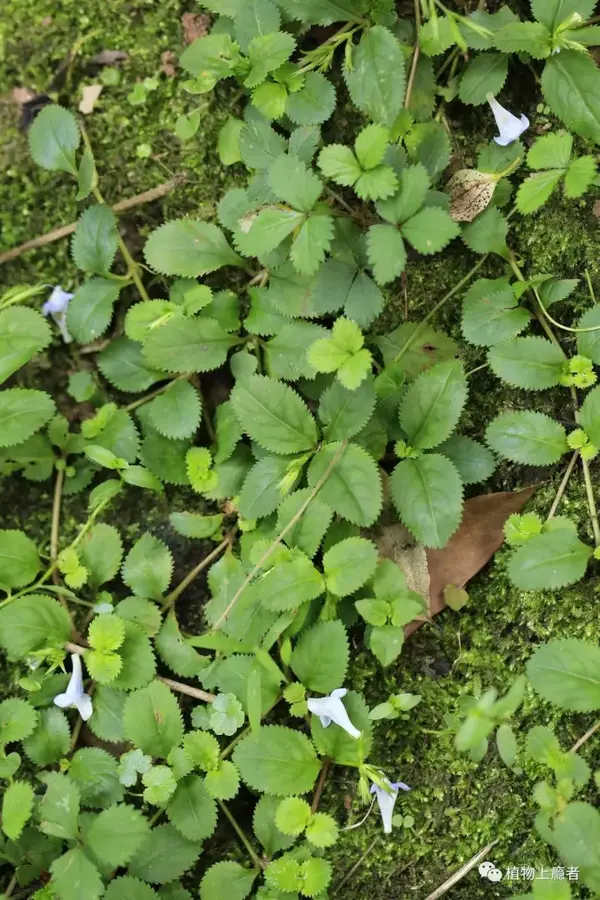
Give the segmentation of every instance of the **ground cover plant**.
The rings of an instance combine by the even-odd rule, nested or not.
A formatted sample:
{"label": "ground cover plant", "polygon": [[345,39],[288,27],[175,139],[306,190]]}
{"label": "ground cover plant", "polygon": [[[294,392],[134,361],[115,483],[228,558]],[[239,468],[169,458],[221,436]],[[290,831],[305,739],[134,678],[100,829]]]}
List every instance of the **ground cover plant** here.
{"label": "ground cover plant", "polygon": [[[7,661],[7,698],[0,703],[1,855],[5,896],[48,898],[263,898],[366,896],[486,896],[499,879],[511,894],[559,899],[600,893],[600,829],[593,719],[573,717],[600,709],[600,649],[592,602],[600,534],[595,496],[600,435],[600,321],[595,240],[560,233],[565,210],[580,220],[598,193],[595,145],[600,139],[600,78],[592,52],[598,35],[594,2],[556,0],[470,11],[462,4],[303,0],[291,4],[225,2],[211,4],[199,35],[180,53],[169,90],[184,98],[171,132],[183,148],[200,140],[208,104],[220,97],[221,117],[213,148],[224,183],[212,212],[191,206],[158,222],[142,213],[133,236],[109,202],[102,135],[69,98],[68,84],[50,89],[23,124],[34,177],[68,192],[68,208],[79,212],[67,263],[9,279],[0,298],[0,456],[4,525],[0,533],[0,645]],[[422,748],[471,790],[488,770],[487,789],[512,784],[500,816],[481,808],[470,817],[425,783]],[[134,124],[161,83],[148,69],[122,93]],[[457,652],[454,664],[430,657],[425,673],[415,668],[411,646],[438,634]],[[527,238],[542,223],[572,264],[551,265]],[[487,599],[493,574],[465,587],[502,543],[499,603]],[[485,141],[453,127],[454,111],[485,121]],[[526,622],[530,632],[507,658],[505,628]],[[500,628],[482,642],[478,617],[494,607]],[[456,830],[440,861],[433,861],[445,820]],[[37,533],[38,509],[18,497],[43,498],[48,530]],[[411,275],[425,286],[418,312],[410,309]],[[110,65],[101,82],[107,90],[121,83],[122,71]],[[530,97],[510,90],[518,79],[530,79]],[[135,152],[139,165],[154,151],[141,140]],[[78,47],[69,58],[65,80],[71,81]]]}

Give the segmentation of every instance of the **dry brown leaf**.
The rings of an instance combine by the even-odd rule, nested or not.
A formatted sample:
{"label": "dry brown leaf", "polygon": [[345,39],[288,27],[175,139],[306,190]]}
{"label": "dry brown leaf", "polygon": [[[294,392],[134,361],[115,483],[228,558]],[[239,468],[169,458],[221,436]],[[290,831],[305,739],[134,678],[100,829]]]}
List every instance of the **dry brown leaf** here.
{"label": "dry brown leaf", "polygon": [[453,220],[470,222],[489,205],[495,190],[497,182],[497,177],[474,169],[461,169],[453,175],[447,184],[446,191],[450,197],[450,215]]}
{"label": "dry brown leaf", "polygon": [[21,106],[31,101],[36,95],[34,91],[26,87],[15,87],[11,93],[12,100]]}
{"label": "dry brown leaf", "polygon": [[596,200],[593,205],[592,210],[593,215],[597,218],[600,218],[600,200]]}
{"label": "dry brown leaf", "polygon": [[[426,549],[410,542],[410,537],[403,525],[393,525],[383,528],[377,541],[380,553],[395,562],[403,569],[410,587],[429,599],[429,616],[433,617],[445,608],[444,590],[449,584],[461,589],[483,568],[504,541],[504,524],[511,514],[519,512],[534,492],[534,488],[527,488],[517,492],[500,492],[477,496],[465,502],[462,522],[458,530],[442,550]],[[424,624],[424,619],[416,619],[404,628],[407,637]]]}
{"label": "dry brown leaf", "polygon": [[175,77],[177,73],[175,65],[177,58],[173,51],[168,50],[161,53],[161,71],[168,77]]}
{"label": "dry brown leaf", "polygon": [[113,50],[108,50],[106,49],[101,51],[89,60],[90,63],[100,65],[112,66],[129,58],[129,54],[125,51]]}
{"label": "dry brown leaf", "polygon": [[81,113],[85,115],[91,114],[100,95],[103,89],[103,84],[93,84],[91,85],[84,85],[82,88],[82,98],[79,104],[78,108]]}
{"label": "dry brown leaf", "polygon": [[207,13],[195,14],[191,12],[186,12],[181,17],[181,21],[183,28],[183,39],[185,44],[190,44],[197,39],[208,34],[211,22],[210,16]]}

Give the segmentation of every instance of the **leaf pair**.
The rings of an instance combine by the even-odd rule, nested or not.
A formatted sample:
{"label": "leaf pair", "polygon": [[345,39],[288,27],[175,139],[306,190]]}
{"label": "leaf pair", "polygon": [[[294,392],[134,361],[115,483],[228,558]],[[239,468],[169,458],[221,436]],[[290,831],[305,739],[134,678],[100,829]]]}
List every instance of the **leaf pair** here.
{"label": "leaf pair", "polygon": [[545,204],[559,183],[563,180],[564,196],[570,199],[582,196],[593,182],[597,172],[596,163],[593,156],[583,156],[572,159],[573,137],[564,131],[541,136],[528,151],[527,162],[531,169],[539,170],[520,185],[517,195],[517,208],[524,214],[530,214]]}

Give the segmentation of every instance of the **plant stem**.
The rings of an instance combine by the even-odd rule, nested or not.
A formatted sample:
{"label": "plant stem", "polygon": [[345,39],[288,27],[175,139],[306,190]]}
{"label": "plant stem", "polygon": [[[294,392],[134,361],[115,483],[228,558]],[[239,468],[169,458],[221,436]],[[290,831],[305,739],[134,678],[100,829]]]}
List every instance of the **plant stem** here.
{"label": "plant stem", "polygon": [[327,756],[323,760],[319,779],[311,805],[311,813],[315,813],[317,811],[327,776],[330,767],[331,761]]}
{"label": "plant stem", "polygon": [[468,378],[474,374],[478,372],[486,369],[489,367],[489,363],[485,363],[483,364],[478,366],[473,369],[472,369],[465,373],[465,377]]}
{"label": "plant stem", "polygon": [[420,0],[414,0],[414,10],[416,34],[410,72],[408,80],[404,103],[405,108],[409,109],[420,53],[420,49],[419,38],[421,21]]}
{"label": "plant stem", "polygon": [[233,528],[226,536],[220,544],[216,547],[191,570],[173,590],[168,594],[163,603],[163,609],[168,610],[172,608],[178,598],[195,579],[203,571],[209,566],[211,562],[215,559],[228,547],[232,544],[237,528]]}
{"label": "plant stem", "polygon": [[[60,579],[56,568],[58,556],[58,548],[60,525],[60,518],[63,490],[65,475],[65,468],[57,470],[53,499],[51,527],[50,550],[50,560],[54,567],[52,574],[52,580],[56,586],[60,586]],[[66,608],[66,601],[61,596],[60,601]]]}
{"label": "plant stem", "polygon": [[357,861],[345,874],[340,882],[335,885],[334,889],[334,893],[338,893],[341,889],[352,876],[355,873],[375,847],[382,839],[379,834],[371,843]]}
{"label": "plant stem", "polygon": [[229,821],[251,859],[253,864],[258,870],[262,871],[266,866],[255,851],[243,830],[222,800],[217,799],[217,803]]}
{"label": "plant stem", "polygon": [[427,324],[440,309],[466,285],[483,265],[487,259],[489,254],[485,254],[478,262],[448,293],[444,295],[441,299],[417,325],[415,330],[394,358],[394,362],[399,361],[411,346]]}
{"label": "plant stem", "polygon": [[341,444],[324,473],[318,481],[309,496],[289,522],[279,534],[262,556],[258,562],[247,576],[224,611],[211,629],[215,632],[227,618],[237,602],[242,593],[255,576],[262,568],[264,564],[270,557],[276,548],[282,541],[287,533],[291,530],[304,513],[325,482],[344,451],[348,443],[347,438]]}
{"label": "plant stem", "polygon": [[546,519],[549,520],[555,515],[566,489],[567,485],[576,463],[579,455],[579,451],[575,451],[570,460],[562,480],[560,484],[550,510]]}
{"label": "plant stem", "polygon": [[582,456],[581,458],[583,470],[585,486],[593,532],[595,547],[600,547],[600,527],[597,508],[595,500],[593,488],[588,461]]}
{"label": "plant stem", "polygon": [[170,389],[173,385],[181,380],[187,380],[192,376],[189,374],[182,374],[146,395],[131,403],[124,407],[126,412],[132,412]]}
{"label": "plant stem", "polygon": [[11,896],[13,894],[14,890],[17,885],[17,877],[15,873],[11,879],[5,891],[3,896],[4,900],[8,900]]}
{"label": "plant stem", "polygon": [[600,728],[600,720],[598,720],[585,734],[576,741],[570,749],[570,752],[575,752],[579,750]]}
{"label": "plant stem", "polygon": [[436,900],[445,894],[468,874],[480,861],[486,857],[489,852],[498,842],[497,838],[476,854],[456,872],[426,898],[426,900]]}

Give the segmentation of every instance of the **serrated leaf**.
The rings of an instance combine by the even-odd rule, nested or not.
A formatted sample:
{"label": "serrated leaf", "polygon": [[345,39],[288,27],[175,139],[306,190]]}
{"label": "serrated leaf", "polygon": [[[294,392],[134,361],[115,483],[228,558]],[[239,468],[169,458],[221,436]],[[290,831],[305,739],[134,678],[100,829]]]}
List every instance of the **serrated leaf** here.
{"label": "serrated leaf", "polygon": [[572,50],[562,49],[560,54],[553,54],[546,63],[542,77],[542,89],[546,100],[555,115],[562,119],[569,129],[596,142],[600,141],[600,74],[595,63],[589,55]]}
{"label": "serrated leaf", "polygon": [[119,283],[100,277],[96,277],[85,282],[76,292],[68,307],[67,316],[67,326],[69,331],[78,342],[87,343],[96,339],[104,333],[108,327],[112,317],[114,304],[119,296],[121,287]]}
{"label": "serrated leaf", "polygon": [[464,299],[462,317],[462,329],[465,339],[478,346],[490,346],[514,338],[528,323],[531,317],[527,310],[518,306],[513,292],[503,280],[491,281],[487,279],[480,279],[469,289]]}
{"label": "serrated leaf", "polygon": [[298,453],[313,449],[317,440],[317,432],[315,423],[303,401],[288,385],[265,376],[253,375],[248,378],[237,382],[231,394],[231,402],[241,425],[252,439],[269,451],[282,454]]}
{"label": "serrated leaf", "polygon": [[462,237],[467,246],[475,252],[483,254],[493,252],[503,257],[507,254],[506,240],[508,232],[508,222],[497,207],[489,206],[484,212],[477,216],[475,220],[464,227],[462,233]]}
{"label": "serrated leaf", "polygon": [[28,139],[30,151],[34,162],[43,168],[53,171],[57,170],[64,171],[76,176],[77,172],[75,160],[75,152],[80,144],[81,136],[75,118],[69,111],[58,105],[52,104],[43,108],[35,118],[28,132]]}
{"label": "serrated leaf", "polygon": [[188,643],[182,638],[175,615],[169,614],[166,618],[160,630],[155,639],[155,646],[159,656],[165,664],[177,674],[184,677],[196,677],[201,669],[205,667],[208,657],[203,657]]}
{"label": "serrated leaf", "polygon": [[383,224],[370,226],[367,233],[367,251],[369,264],[372,269],[375,280],[380,284],[384,284],[394,280],[403,272],[406,264],[406,250],[402,236],[396,227]]}
{"label": "serrated leaf", "polygon": [[494,35],[494,45],[504,53],[528,53],[536,59],[545,59],[551,54],[551,35],[547,28],[541,23],[528,21],[529,22],[516,22],[505,25]]}
{"label": "serrated leaf", "polygon": [[297,731],[280,726],[263,726],[257,734],[246,737],[235,748],[233,758],[242,778],[249,787],[262,792],[282,796],[302,794],[311,790],[319,771],[319,763],[312,743],[306,736]]}
{"label": "serrated leaf", "polygon": [[79,801],[79,792],[76,786],[67,775],[51,772],[46,777],[46,792],[40,802],[39,810],[40,814],[40,828],[44,833],[67,840],[76,838],[78,829]]}
{"label": "serrated leaf", "polygon": [[0,744],[4,745],[25,739],[34,731],[38,720],[38,713],[28,702],[20,698],[12,697],[0,702]]}
{"label": "serrated leaf", "polygon": [[566,21],[576,12],[581,16],[582,20],[586,20],[592,16],[596,5],[595,0],[531,0],[531,8],[533,16],[540,22],[544,24],[552,33],[557,26]]}
{"label": "serrated leaf", "polygon": [[125,629],[125,641],[119,649],[119,654],[122,661],[122,667],[120,673],[112,683],[112,687],[122,690],[134,690],[147,684],[154,676],[156,669],[154,655],[150,642],[140,627],[132,622],[126,622]]}
{"label": "serrated leaf", "polygon": [[71,248],[74,263],[79,269],[92,274],[103,275],[109,272],[115,257],[118,245],[118,234],[115,214],[109,207],[103,204],[95,204],[84,211],[79,220],[72,239]]}
{"label": "serrated leaf", "polygon": [[123,552],[121,539],[117,529],[104,523],[100,523],[93,526],[85,537],[80,546],[81,563],[88,571],[88,584],[92,587],[98,587],[114,578],[118,573],[121,563]]}
{"label": "serrated leaf", "polygon": [[[103,749],[96,747],[86,747],[74,752],[69,770],[69,776],[79,789],[81,806],[94,807],[106,807],[123,799],[123,787],[119,781],[117,763],[115,757]],[[94,698],[94,717],[96,714],[96,692]]]}
{"label": "serrated leaf", "polygon": [[216,270],[225,266],[243,266],[243,261],[230,247],[222,231],[213,224],[190,219],[181,219],[169,222],[154,230],[150,235],[144,247],[144,254],[147,264],[161,274],[185,276],[194,278]]}
{"label": "serrated leaf", "polygon": [[170,514],[169,519],[171,524],[176,531],[186,537],[193,539],[205,539],[215,536],[219,530],[223,520],[224,516],[221,514],[206,516],[200,514],[188,512],[177,512]]}
{"label": "serrated leaf", "polygon": [[41,566],[39,555],[34,542],[21,531],[10,529],[8,530],[0,530],[0,587],[7,591],[13,588],[23,587],[33,581]]}
{"label": "serrated leaf", "polygon": [[335,89],[329,80],[319,72],[310,71],[306,74],[303,87],[298,91],[290,94],[286,106],[286,114],[296,126],[309,126],[318,125],[329,119],[335,109],[336,95]]}
{"label": "serrated leaf", "polygon": [[53,888],[60,900],[98,900],[104,891],[104,886],[97,868],[87,857],[82,849],[76,848],[69,851],[54,861],[50,867]]}
{"label": "serrated leaf", "polygon": [[[103,896],[103,900],[158,900],[158,896],[152,887],[138,879],[131,876],[120,876],[109,883]],[[172,898],[172,900],[178,900],[177,896]],[[171,900],[171,898],[164,898],[164,900]],[[185,897],[179,899],[185,900]]]}
{"label": "serrated leaf", "polygon": [[146,532],[134,545],[127,555],[123,564],[122,576],[124,581],[132,591],[140,596],[157,600],[161,600],[169,585],[173,566],[172,554],[164,543]]}
{"label": "serrated leaf", "polygon": [[349,660],[348,640],[345,628],[339,620],[318,623],[302,634],[291,655],[290,667],[301,682],[307,689],[326,694],[339,687],[344,682]]}
{"label": "serrated leaf", "polygon": [[[333,513],[319,497],[314,496],[300,517],[285,535],[284,540],[288,546],[300,549],[310,558],[314,557],[329,526]],[[310,496],[311,492],[307,487],[287,496],[278,509],[277,530],[279,534],[291,521]]]}
{"label": "serrated leaf", "polygon": [[56,763],[68,753],[71,737],[69,725],[66,717],[62,711],[56,708],[50,708],[42,711],[36,729],[23,743],[23,748],[29,759],[40,767],[44,767]]}
{"label": "serrated leaf", "polygon": [[313,488],[329,472],[319,492],[319,497],[336,513],[354,524],[366,527],[372,524],[379,514],[382,502],[381,480],[377,466],[374,460],[364,449],[352,443],[343,448],[341,443],[335,442],[324,445],[320,448],[311,462],[307,474],[309,486]]}
{"label": "serrated leaf", "polygon": [[288,461],[284,458],[267,456],[258,460],[247,474],[239,497],[238,506],[241,514],[248,519],[256,519],[269,515],[276,510],[286,493],[292,485],[288,485],[286,478],[288,470]]}
{"label": "serrated leaf", "polygon": [[297,158],[286,154],[281,154],[270,169],[268,175],[269,184],[275,195],[281,200],[298,210],[308,213],[314,206],[322,192],[322,183],[315,173]]}
{"label": "serrated leaf", "polygon": [[597,168],[595,160],[592,156],[583,156],[572,161],[565,176],[564,188],[565,196],[570,199],[580,197],[587,191],[594,181],[597,173]]}
{"label": "serrated leaf", "polygon": [[325,553],[323,559],[323,565],[327,589],[333,594],[339,597],[343,597],[353,593],[364,584],[374,573],[377,563],[378,555],[377,548],[373,542],[361,537],[349,537],[336,544]]}
{"label": "serrated leaf", "polygon": [[439,207],[431,207],[424,208],[402,225],[402,234],[416,250],[423,254],[429,255],[440,251],[455,237],[460,233],[459,227],[447,211]]}
{"label": "serrated leaf", "polygon": [[457,470],[463,484],[468,484],[486,481],[494,471],[496,464],[495,456],[483,445],[471,438],[455,434],[437,448],[435,450],[450,459]]}
{"label": "serrated leaf", "polygon": [[310,601],[321,595],[324,590],[324,583],[320,574],[313,564],[302,554],[298,554],[289,560],[277,563],[252,586],[248,589],[248,593],[256,593],[257,601],[267,609],[278,612],[299,607],[303,603]]}
{"label": "serrated leaf", "polygon": [[294,129],[290,136],[288,149],[289,153],[297,157],[305,163],[309,165],[313,158],[320,140],[320,128],[314,125],[312,126],[301,126]]}
{"label": "serrated leaf", "polygon": [[279,155],[285,152],[285,142],[281,135],[274,131],[269,124],[261,115],[244,124],[240,131],[239,138],[239,147],[241,156],[244,163],[248,168],[261,170],[268,169]]}
{"label": "serrated leaf", "polygon": [[249,870],[232,861],[222,861],[214,864],[208,869],[200,883],[200,900],[219,900],[226,897],[230,900],[244,900],[250,892],[257,875],[256,870]]}
{"label": "serrated leaf", "polygon": [[440,548],[444,546],[457,529],[462,518],[463,502],[463,490],[461,480],[456,469],[449,459],[437,453],[431,453],[416,459],[404,459],[395,467],[391,481],[392,498],[403,522],[419,542],[427,547]]}
{"label": "serrated leaf", "polygon": [[190,485],[186,466],[186,455],[191,446],[189,440],[173,440],[166,438],[152,430],[145,437],[142,443],[140,455],[141,460],[146,467],[164,482],[169,484]]}
{"label": "serrated leaf", "polygon": [[493,52],[486,52],[478,55],[469,63],[461,79],[459,91],[459,97],[462,102],[471,105],[480,105],[486,102],[486,95],[490,93],[496,96],[504,85],[508,72],[508,59],[505,54]]}
{"label": "serrated leaf", "polygon": [[559,530],[533,536],[527,542],[516,549],[509,560],[508,571],[510,581],[522,590],[556,589],[574,583],[582,578],[585,573],[588,561],[592,554],[592,549],[579,540],[576,533],[566,529]]}
{"label": "serrated leaf", "polygon": [[[569,803],[557,819],[552,833],[553,843],[561,857],[569,862],[577,870],[581,880],[593,892],[600,890],[600,854],[598,849],[600,838],[600,812],[590,803],[578,801]],[[567,897],[566,892],[563,897]]]}
{"label": "serrated leaf", "polygon": [[581,425],[593,446],[599,446],[600,438],[600,387],[596,387],[588,393],[581,408],[579,420]]}
{"label": "serrated leaf", "polygon": [[420,375],[409,387],[403,396],[399,409],[399,422],[412,447],[423,449],[431,449],[446,440],[455,428],[467,398],[467,384],[462,365],[457,360],[438,364]]}
{"label": "serrated leaf", "polygon": [[391,127],[403,104],[405,89],[405,58],[398,41],[387,28],[377,25],[364,31],[359,44],[352,56],[352,68],[345,66],[344,75],[353,103],[364,113],[375,122]]}
{"label": "serrated leaf", "polygon": [[237,770],[233,764],[227,760],[222,760],[217,768],[207,773],[205,777],[205,786],[211,797],[224,800],[233,799],[239,791],[240,782]]}
{"label": "serrated leaf", "polygon": [[2,801],[2,832],[12,841],[18,840],[26,824],[32,815],[34,799],[34,790],[27,782],[12,781],[6,789]]}
{"label": "serrated leaf", "polygon": [[550,170],[531,175],[520,185],[517,194],[516,202],[518,210],[523,214],[529,214],[537,210],[546,203],[550,196],[561,180],[564,173],[560,170]]}
{"label": "serrated leaf", "polygon": [[148,406],[148,413],[150,421],[155,429],[164,436],[173,439],[182,439],[191,437],[197,429],[199,424],[202,410],[201,402],[197,392],[188,381],[180,380],[173,383],[164,393],[152,400]]}
{"label": "serrated leaf", "polygon": [[387,165],[380,165],[372,169],[363,172],[355,184],[355,192],[361,199],[368,200],[372,200],[385,199],[391,197],[397,189],[398,183],[397,175],[392,167]]}
{"label": "serrated leaf", "polygon": [[332,144],[323,148],[319,154],[318,165],[325,176],[344,186],[353,186],[363,172],[351,148],[340,144]]}
{"label": "serrated leaf", "polygon": [[98,686],[93,695],[94,713],[89,725],[92,732],[100,739],[112,743],[116,743],[124,740],[124,735],[122,717],[126,696],[124,692],[107,686]]}
{"label": "serrated leaf", "polygon": [[564,427],[543,413],[528,411],[503,412],[493,420],[486,430],[486,440],[490,447],[500,455],[515,462],[531,465],[547,465],[558,461],[568,449]]}
{"label": "serrated leaf", "polygon": [[253,818],[253,829],[256,836],[268,856],[272,857],[279,851],[288,849],[293,843],[295,839],[293,835],[291,836],[283,834],[277,827],[275,819],[277,809],[281,802],[280,798],[273,795],[263,794],[255,806]]}
{"label": "serrated leaf", "polygon": [[60,647],[69,639],[71,632],[71,623],[67,612],[56,599],[43,594],[30,594],[14,600],[9,604],[0,609],[0,644],[10,660],[23,659],[30,653],[45,647]]}
{"label": "serrated leaf", "polygon": [[113,868],[124,866],[136,852],[149,833],[149,826],[147,821],[140,811],[129,805],[123,804],[111,806],[97,815],[87,833],[85,843],[98,858]]}
{"label": "serrated leaf", "polygon": [[120,390],[127,392],[140,392],[145,390],[158,380],[164,377],[163,373],[151,368],[143,356],[140,344],[124,336],[121,336],[111,341],[109,345],[97,355],[97,362],[101,372],[108,381]]}
{"label": "serrated leaf", "polygon": [[405,144],[411,161],[421,163],[426,169],[431,179],[435,179],[446,167],[450,160],[452,149],[450,141],[441,123],[435,122],[428,122],[415,125],[405,137]]}
{"label": "serrated leaf", "polygon": [[265,81],[267,74],[283,65],[289,58],[294,51],[296,44],[294,37],[287,32],[274,31],[274,32],[257,36],[250,42],[248,50],[248,59],[253,64],[244,82],[247,87],[253,88]]}
{"label": "serrated leaf", "polygon": [[146,687],[129,695],[125,704],[123,715],[124,728],[127,739],[148,755],[166,758],[172,748],[179,745],[183,738],[183,726],[181,713],[177,700],[166,685],[158,681],[153,681]]}
{"label": "serrated leaf", "polygon": [[343,440],[354,436],[363,429],[373,414],[376,396],[372,380],[364,380],[356,390],[349,391],[336,381],[326,390],[321,394],[318,412],[319,419],[324,425],[324,436],[326,440],[331,441]]}
{"label": "serrated leaf", "polygon": [[496,743],[500,757],[507,767],[511,768],[514,764],[518,750],[518,744],[513,730],[510,725],[504,723],[498,729],[496,733]]}
{"label": "serrated leaf", "polygon": [[315,212],[306,219],[294,239],[290,252],[290,258],[295,269],[302,275],[312,275],[318,270],[325,257],[325,253],[329,249],[333,235],[333,217],[327,213]]}
{"label": "serrated leaf", "polygon": [[327,330],[321,326],[313,323],[297,321],[284,324],[275,336],[264,345],[267,363],[266,367],[268,374],[276,378],[293,381],[303,377],[313,378],[316,373],[307,358],[307,351],[314,341],[328,336]]}
{"label": "serrated leaf", "polygon": [[51,419],[55,412],[55,404],[47,393],[37,390],[17,388],[10,388],[0,392],[0,447],[7,447],[24,442]]}
{"label": "serrated leaf", "polygon": [[543,390],[559,384],[562,374],[564,357],[560,348],[545,338],[534,336],[527,336],[494,345],[488,352],[488,362],[495,374],[508,384],[528,390]]}
{"label": "serrated leaf", "polygon": [[185,838],[170,824],[165,824],[153,828],[129,865],[129,873],[152,883],[163,884],[177,880],[189,869],[193,866],[200,853],[201,847],[199,843],[190,841]]}
{"label": "serrated leaf", "polygon": [[177,316],[171,319],[151,333],[143,345],[144,356],[151,366],[173,372],[187,373],[207,371],[218,368],[225,362],[228,350],[236,343],[236,338],[226,332],[216,320],[204,317],[190,318]]}
{"label": "serrated leaf", "polygon": [[560,708],[575,712],[589,712],[600,708],[600,649],[593,643],[582,640],[569,638],[565,639],[553,639],[537,648],[527,663],[527,675],[535,691],[545,700]]}
{"label": "serrated leaf", "polygon": [[410,218],[416,214],[423,205],[431,186],[430,178],[426,169],[422,164],[418,163],[406,167],[400,174],[400,189],[391,199],[379,201],[376,205],[377,212],[387,221],[393,224],[397,224]]}
{"label": "serrated leaf", "polygon": [[15,307],[2,310],[0,314],[0,384],[29,361],[35,354],[49,345],[52,337],[49,325],[45,318],[38,312],[27,307]]}
{"label": "serrated leaf", "polygon": [[268,207],[242,221],[244,228],[236,232],[236,246],[246,256],[255,256],[260,259],[264,258],[273,251],[293,232],[300,228],[305,219],[304,215],[300,212],[289,208]]}
{"label": "serrated leaf", "polygon": [[544,135],[538,138],[528,152],[527,159],[529,167],[537,170],[548,169],[564,169],[568,167],[572,151],[573,136],[566,132],[559,132]]}
{"label": "serrated leaf", "polygon": [[210,837],[214,832],[217,822],[217,806],[215,801],[209,794],[205,786],[203,778],[195,775],[190,775],[180,781],[173,797],[166,810],[169,820],[183,836],[191,841],[201,841]]}

